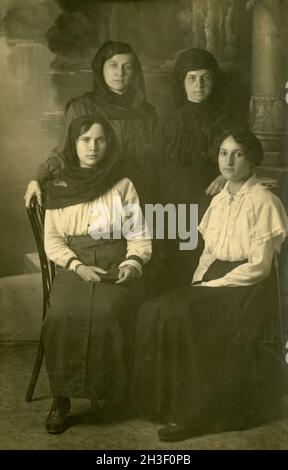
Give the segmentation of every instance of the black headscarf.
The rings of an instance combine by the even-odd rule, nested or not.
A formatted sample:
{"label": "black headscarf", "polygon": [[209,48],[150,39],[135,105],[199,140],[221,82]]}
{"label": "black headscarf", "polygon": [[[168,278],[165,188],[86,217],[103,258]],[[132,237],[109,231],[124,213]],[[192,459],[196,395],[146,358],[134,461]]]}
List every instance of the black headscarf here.
{"label": "black headscarf", "polygon": [[[95,55],[92,61],[93,83],[93,92],[85,93],[82,97],[78,99],[88,110],[92,103],[94,109],[99,109],[102,115],[109,119],[128,119],[144,113],[147,105],[146,101],[144,77],[140,62],[133,49],[129,44],[120,42],[108,41],[101,46]],[[133,75],[127,91],[122,94],[118,94],[110,90],[104,79],[103,72],[103,67],[105,62],[117,54],[131,54],[133,58]]]}
{"label": "black headscarf", "polygon": [[184,86],[184,82],[187,72],[205,69],[210,71],[213,79],[213,87],[210,95],[207,100],[201,103],[196,103],[200,107],[206,106],[203,104],[209,101],[215,100],[219,85],[220,72],[216,58],[209,52],[207,50],[195,48],[190,48],[182,53],[178,58],[174,70],[174,79],[173,81],[175,101],[178,106],[183,105],[187,99],[186,92]]}
{"label": "black headscarf", "polygon": [[[90,201],[100,196],[106,192],[118,181],[123,177],[119,169],[115,147],[115,140],[114,133],[109,123],[104,119],[96,115],[87,115],[75,119],[70,125],[68,134],[63,153],[64,167],[59,173],[59,177],[49,182],[44,191],[44,208],[51,209],[62,208],[76,204]],[[106,152],[104,157],[95,168],[81,168],[79,164],[79,159],[76,150],[76,142],[79,136],[86,132],[96,123],[103,127],[107,144]]]}

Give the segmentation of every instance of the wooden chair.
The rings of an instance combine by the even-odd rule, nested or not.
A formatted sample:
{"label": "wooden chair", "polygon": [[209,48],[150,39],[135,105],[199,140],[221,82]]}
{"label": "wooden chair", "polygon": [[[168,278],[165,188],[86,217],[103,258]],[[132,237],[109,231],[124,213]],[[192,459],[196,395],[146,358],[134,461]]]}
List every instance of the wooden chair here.
{"label": "wooden chair", "polygon": [[264,333],[260,342],[259,346],[266,351],[267,355],[266,356],[267,360],[266,365],[270,364],[271,372],[270,384],[277,382],[277,375],[273,375],[274,371],[281,367],[282,391],[282,399],[277,400],[271,399],[271,403],[267,404],[267,407],[271,406],[274,413],[270,416],[272,420],[282,418],[287,416],[288,394],[288,368],[287,357],[285,357],[285,330],[284,326],[285,316],[285,303],[283,306],[283,295],[281,299],[281,286],[279,274],[279,256],[275,254],[274,263],[275,275],[274,280],[275,286],[278,291],[278,305],[275,306],[274,315],[270,322],[268,320]]}
{"label": "wooden chair", "polygon": [[283,308],[281,302],[280,287],[278,259],[278,255],[275,255],[273,261],[272,270],[276,271],[275,272],[275,276],[270,279],[275,285],[271,287],[278,291],[278,305],[275,305],[275,309],[271,304],[268,308],[275,313],[272,319],[267,322],[262,338],[260,342],[260,347],[262,347],[271,353],[276,357],[283,363],[285,355],[284,352],[285,338],[283,324]]}
{"label": "wooden chair", "polygon": [[[41,267],[43,295],[43,304],[42,317],[44,320],[46,313],[46,308],[52,283],[55,273],[55,264],[47,258],[44,248],[44,224],[45,212],[43,208],[38,205],[36,197],[31,201],[31,206],[27,208],[27,212],[31,225],[36,243]],[[26,394],[25,399],[26,403],[32,401],[33,394],[35,389],[38,378],[43,360],[44,352],[44,346],[41,332],[39,344],[30,382]]]}

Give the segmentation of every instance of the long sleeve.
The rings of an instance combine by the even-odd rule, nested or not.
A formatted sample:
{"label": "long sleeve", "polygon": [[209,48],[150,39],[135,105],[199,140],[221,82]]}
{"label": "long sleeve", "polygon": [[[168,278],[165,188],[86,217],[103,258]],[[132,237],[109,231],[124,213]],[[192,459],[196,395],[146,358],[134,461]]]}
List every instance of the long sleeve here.
{"label": "long sleeve", "polygon": [[202,280],[204,275],[207,271],[208,269],[215,260],[215,258],[210,251],[208,247],[205,247],[199,261],[198,267],[196,269],[193,276],[192,283],[198,282]]}
{"label": "long sleeve", "polygon": [[271,239],[261,244],[254,244],[252,245],[249,253],[248,262],[237,267],[221,278],[206,282],[202,282],[201,285],[206,287],[237,286],[249,286],[260,282],[266,278],[270,274],[275,248],[276,240]]}
{"label": "long sleeve", "polygon": [[59,266],[73,270],[81,263],[78,259],[74,251],[70,249],[66,242],[64,233],[63,228],[61,222],[61,209],[57,209],[53,210],[46,210],[45,215],[44,238],[44,243],[45,251],[49,259]]}
{"label": "long sleeve", "polygon": [[124,214],[124,221],[123,229],[127,242],[127,247],[126,260],[120,264],[121,267],[129,264],[134,266],[142,273],[142,265],[146,263],[150,260],[152,252],[152,245],[151,238],[142,213],[137,192],[133,184],[129,179],[125,178],[123,181],[124,185],[122,193],[122,203]]}
{"label": "long sleeve", "polygon": [[[248,260],[249,261],[238,266],[221,278],[201,283],[201,285],[210,287],[231,286],[249,286],[260,282],[266,278],[270,273],[274,253],[280,253],[281,245],[288,232],[288,220],[284,207],[279,199],[257,180],[254,175],[248,180],[232,200],[226,186],[219,195],[214,197],[198,228],[205,241],[205,253],[208,248],[215,260],[235,262],[234,261]],[[205,274],[199,265],[197,272],[197,282]],[[206,263],[201,263],[203,269]]]}

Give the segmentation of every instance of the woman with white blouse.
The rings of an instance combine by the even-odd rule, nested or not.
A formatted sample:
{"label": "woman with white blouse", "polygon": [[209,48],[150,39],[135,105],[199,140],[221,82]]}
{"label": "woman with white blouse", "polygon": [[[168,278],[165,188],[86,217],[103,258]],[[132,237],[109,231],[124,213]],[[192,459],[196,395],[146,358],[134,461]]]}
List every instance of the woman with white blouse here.
{"label": "woman with white blouse", "polygon": [[131,354],[131,340],[137,307],[144,294],[142,275],[143,266],[151,258],[151,244],[142,215],[136,190],[129,178],[122,178],[116,163],[114,132],[107,121],[94,115],[77,118],[71,123],[63,154],[65,165],[57,178],[49,182],[44,191],[45,217],[45,248],[47,255],[58,267],[51,290],[47,312],[43,326],[43,335],[46,365],[53,399],[52,407],[45,423],[47,431],[54,434],[63,432],[67,426],[67,419],[71,406],[70,397],[87,398],[94,402],[101,400],[120,404],[127,400]]}
{"label": "woman with white blouse", "polygon": [[[137,324],[134,383],[137,406],[169,423],[158,432],[159,440],[168,441],[183,440],[197,434],[248,427],[279,416],[281,409],[284,363],[282,352],[280,325],[277,316],[279,305],[276,272],[273,262],[288,231],[287,217],[281,201],[254,175],[254,168],[263,160],[263,151],[259,140],[246,129],[234,129],[221,134],[217,147],[218,161],[221,174],[228,180],[223,190],[214,197],[199,226],[199,230],[205,242],[205,247],[190,285],[143,304],[140,309]],[[265,339],[272,328],[274,344]]]}

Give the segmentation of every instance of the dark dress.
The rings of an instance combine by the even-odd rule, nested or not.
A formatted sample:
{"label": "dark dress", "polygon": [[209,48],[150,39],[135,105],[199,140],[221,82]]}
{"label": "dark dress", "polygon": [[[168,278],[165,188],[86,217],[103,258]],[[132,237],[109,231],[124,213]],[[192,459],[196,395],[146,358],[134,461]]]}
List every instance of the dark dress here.
{"label": "dark dress", "polygon": [[[121,285],[106,281],[98,282],[85,282],[75,273],[59,267],[58,272],[54,280],[50,295],[49,304],[43,326],[43,335],[46,365],[52,394],[56,396],[86,398],[97,400],[121,401],[127,398],[129,390],[132,348],[131,341],[133,337],[136,313],[144,294],[143,284],[141,280],[127,282]],[[89,265],[97,265],[111,272],[117,265],[125,259],[126,249],[126,241],[100,240],[95,240],[88,236],[69,237],[69,246],[83,263]]]}
{"label": "dark dress", "polygon": [[[215,137],[228,126],[229,117],[227,111],[213,101],[209,99],[202,103],[193,103],[186,100],[185,105],[177,110],[159,126],[159,130],[157,134],[155,147],[158,161],[158,193],[157,200],[163,204],[171,203],[176,204],[187,204],[187,229],[190,225],[189,218],[189,204],[198,204],[198,220],[200,221],[212,198],[206,195],[205,191],[209,185],[219,174],[217,159],[213,157],[211,145]],[[165,261],[162,277],[164,286],[169,289],[179,286],[184,282],[189,282],[196,267],[203,247],[202,242],[199,238],[197,249],[188,251],[179,250],[179,238],[170,241],[166,239],[159,248]],[[197,220],[193,222],[193,226],[197,226]]]}
{"label": "dark dress", "polygon": [[[246,428],[284,415],[284,373],[287,374],[282,347],[277,285],[274,272],[270,277],[256,285],[245,287],[193,287],[189,285],[146,303],[140,308],[137,327],[134,384],[135,402],[148,416],[184,425],[190,429],[191,435],[204,433]],[[228,272],[235,267],[234,263],[216,261],[207,272],[204,280],[210,280]]]}

